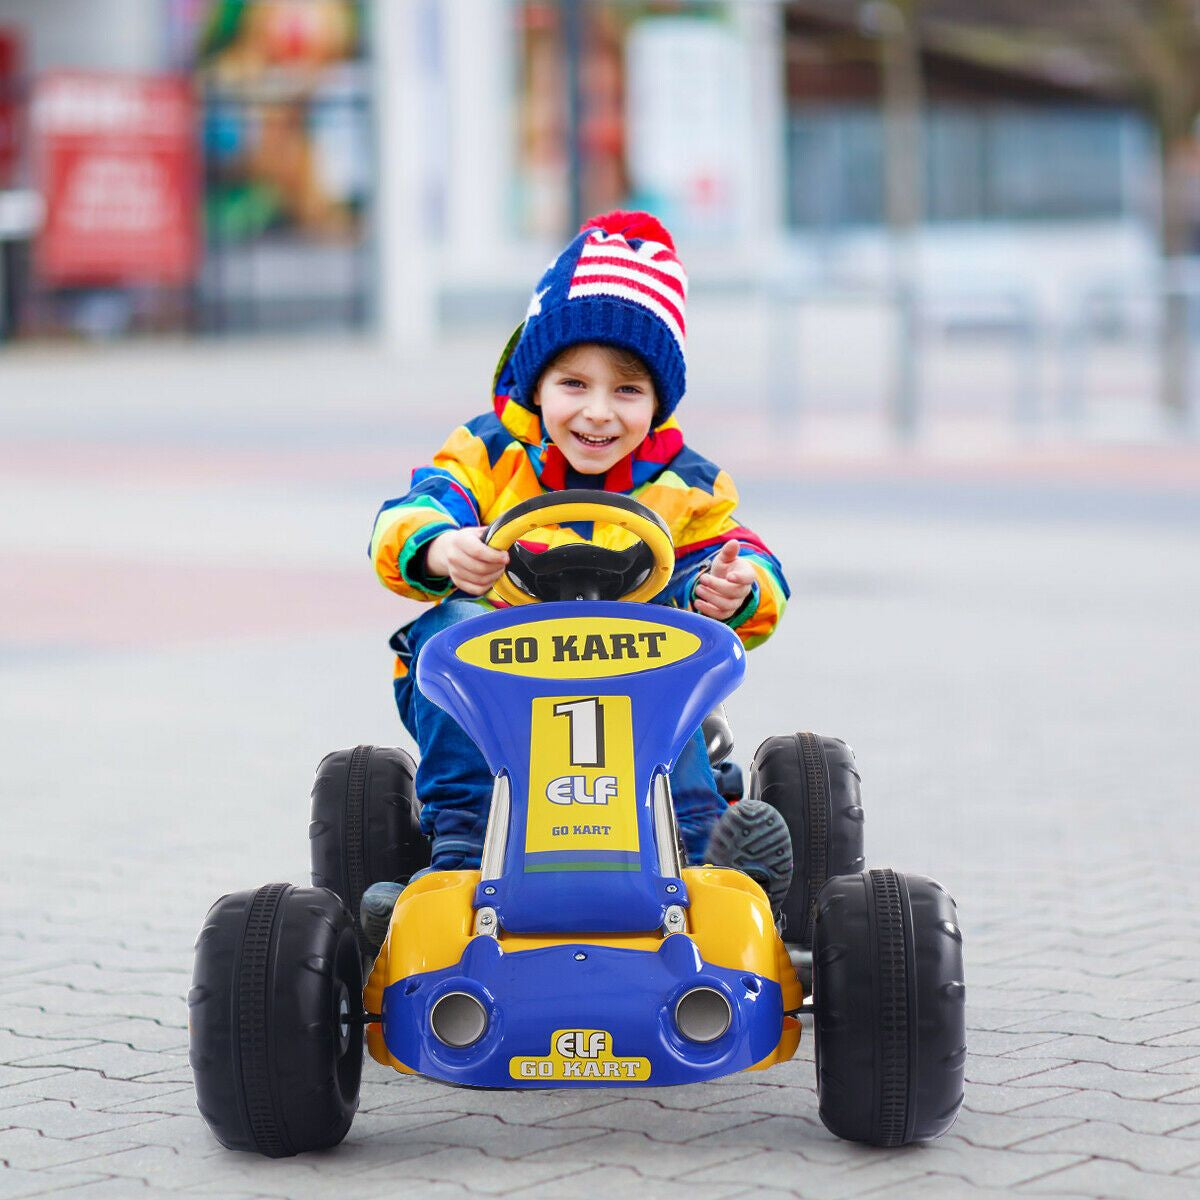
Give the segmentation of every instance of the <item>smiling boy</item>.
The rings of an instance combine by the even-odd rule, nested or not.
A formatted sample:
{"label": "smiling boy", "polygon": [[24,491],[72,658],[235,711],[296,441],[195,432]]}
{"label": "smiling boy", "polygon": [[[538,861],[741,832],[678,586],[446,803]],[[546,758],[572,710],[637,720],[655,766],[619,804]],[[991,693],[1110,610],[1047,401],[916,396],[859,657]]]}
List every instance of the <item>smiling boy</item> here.
{"label": "smiling boy", "polygon": [[[501,602],[490,590],[507,566],[507,553],[483,544],[485,527],[516,504],[551,490],[589,488],[629,494],[661,515],[677,550],[675,574],[654,602],[685,608],[727,623],[750,649],[774,631],[789,594],[779,563],[759,537],[736,519],[737,492],[728,474],[686,446],[674,413],[685,389],[684,335],[687,280],[668,231],[646,213],[611,213],[588,221],[540,279],[524,322],[507,346],[494,379],[493,410],[455,429],[430,466],[416,469],[408,494],[385,503],[377,516],[369,553],[383,584],[403,596],[439,602],[393,638],[397,656],[394,684],[398,711],[422,752],[416,779],[423,831],[433,840],[432,869],[477,868],[490,801],[491,776],[478,750],[449,715],[425,698],[414,685],[411,667],[423,644],[437,631]],[[671,787],[680,829],[690,861],[713,861],[709,838],[724,811],[698,730],[671,772]],[[532,550],[584,540],[622,550],[632,537],[617,526],[597,524],[590,528],[554,527],[523,543]],[[391,902],[373,887],[363,901],[364,924],[378,907],[384,931]],[[789,857],[768,809],[764,856]],[[757,863],[769,891],[779,889],[780,864]],[[746,824],[766,805],[745,801],[735,807]],[[730,827],[713,838],[719,846],[748,838]]]}

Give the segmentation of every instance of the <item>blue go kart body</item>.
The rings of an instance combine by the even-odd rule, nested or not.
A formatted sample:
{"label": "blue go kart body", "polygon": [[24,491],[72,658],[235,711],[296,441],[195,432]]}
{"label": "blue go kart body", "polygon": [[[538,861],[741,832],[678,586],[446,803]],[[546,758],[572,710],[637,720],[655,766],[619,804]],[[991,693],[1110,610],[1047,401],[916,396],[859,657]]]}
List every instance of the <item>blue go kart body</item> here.
{"label": "blue go kart body", "polygon": [[[627,602],[568,602],[502,609],[444,631],[426,644],[417,667],[417,686],[457,720],[477,744],[497,780],[481,871],[432,872],[403,891],[363,997],[368,1010],[382,1014],[368,1029],[368,1047],[377,1061],[459,1084],[498,1087],[673,1085],[769,1065],[792,1056],[799,1039],[800,989],[760,888],[735,871],[681,866],[667,776],[706,714],[739,684],[746,670],[742,644],[726,626],[690,612]],[[695,992],[711,1016],[700,1033],[679,1015]],[[457,1004],[466,1022],[438,1023]]]}

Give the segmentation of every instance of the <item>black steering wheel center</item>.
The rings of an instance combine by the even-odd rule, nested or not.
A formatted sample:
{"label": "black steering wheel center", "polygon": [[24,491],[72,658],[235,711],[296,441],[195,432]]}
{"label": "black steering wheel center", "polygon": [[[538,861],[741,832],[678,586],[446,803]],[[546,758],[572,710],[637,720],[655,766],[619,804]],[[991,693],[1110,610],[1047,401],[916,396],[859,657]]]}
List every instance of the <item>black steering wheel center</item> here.
{"label": "black steering wheel center", "polygon": [[654,568],[654,556],[648,546],[640,542],[623,550],[615,550],[586,543],[562,545],[535,553],[517,542],[510,547],[508,573],[515,584],[539,601],[580,600],[618,600],[646,580]]}

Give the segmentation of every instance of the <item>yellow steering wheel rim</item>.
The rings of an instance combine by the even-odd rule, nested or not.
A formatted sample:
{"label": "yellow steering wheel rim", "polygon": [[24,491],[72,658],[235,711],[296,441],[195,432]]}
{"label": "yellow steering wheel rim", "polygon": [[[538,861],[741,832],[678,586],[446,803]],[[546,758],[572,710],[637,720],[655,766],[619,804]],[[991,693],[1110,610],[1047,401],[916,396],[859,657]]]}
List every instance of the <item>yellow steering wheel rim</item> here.
{"label": "yellow steering wheel rim", "polygon": [[[674,548],[670,536],[660,526],[650,519],[614,506],[590,501],[563,501],[513,518],[494,528],[487,544],[498,549],[507,550],[521,537],[535,529],[550,525],[574,522],[598,522],[616,525],[633,534],[649,547],[654,559],[653,570],[644,582],[620,599],[631,602],[647,600],[658,594],[667,584],[675,568]],[[493,584],[493,591],[509,605],[534,604],[537,600],[513,584],[506,573]]]}

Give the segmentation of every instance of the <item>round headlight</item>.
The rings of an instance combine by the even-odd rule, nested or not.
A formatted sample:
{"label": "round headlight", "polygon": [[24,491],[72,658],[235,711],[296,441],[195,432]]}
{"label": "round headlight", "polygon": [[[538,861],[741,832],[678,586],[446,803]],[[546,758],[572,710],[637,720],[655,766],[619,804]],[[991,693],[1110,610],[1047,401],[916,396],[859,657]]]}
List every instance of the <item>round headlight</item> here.
{"label": "round headlight", "polygon": [[684,994],[677,1003],[675,1009],[675,1024],[682,1035],[692,1041],[703,1043],[715,1042],[728,1030],[732,1021],[732,1012],[728,1001],[721,993],[710,987],[697,987]]}
{"label": "round headlight", "polygon": [[450,992],[437,999],[430,1013],[430,1025],[435,1036],[448,1047],[461,1048],[471,1045],[480,1039],[486,1031],[488,1023],[487,1013],[480,1001],[465,992]]}

